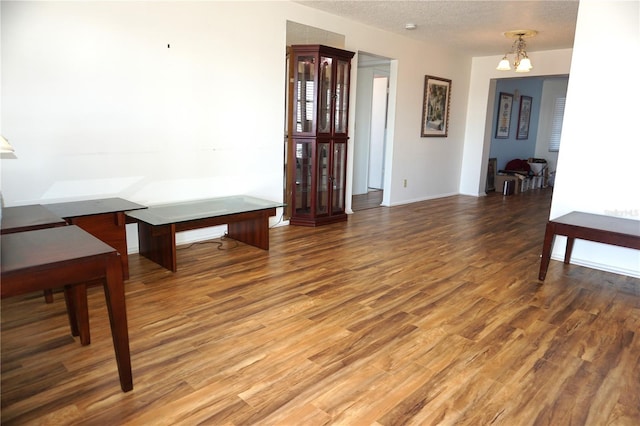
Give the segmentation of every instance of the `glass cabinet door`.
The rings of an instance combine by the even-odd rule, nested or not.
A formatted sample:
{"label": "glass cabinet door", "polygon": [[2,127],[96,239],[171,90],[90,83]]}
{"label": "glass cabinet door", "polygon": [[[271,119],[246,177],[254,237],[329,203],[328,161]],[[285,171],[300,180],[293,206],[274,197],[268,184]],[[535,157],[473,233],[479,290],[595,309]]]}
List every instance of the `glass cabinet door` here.
{"label": "glass cabinet door", "polygon": [[317,168],[317,196],[315,213],[318,215],[328,213],[329,209],[329,189],[330,179],[329,160],[330,150],[329,152],[330,144],[328,143],[317,143]]}
{"label": "glass cabinet door", "polygon": [[313,119],[315,108],[315,56],[299,56],[296,63],[297,85],[295,89],[296,97],[295,101],[296,105],[295,116],[295,132],[302,133],[313,132]]}
{"label": "glass cabinet door", "polygon": [[345,205],[348,131],[348,118],[351,60],[355,53],[333,47],[316,44],[292,45],[290,49],[291,66],[293,77],[290,99],[292,104],[288,111],[287,120],[291,127],[291,136],[287,151],[287,175],[286,196],[290,206],[290,225],[315,226],[347,220]]}
{"label": "glass cabinet door", "polygon": [[348,85],[349,79],[349,61],[337,60],[336,79],[336,95],[335,118],[335,133],[341,133],[346,134],[347,130],[348,110],[348,97],[349,89]]}
{"label": "glass cabinet door", "polygon": [[312,158],[312,143],[302,143],[298,142],[295,146],[296,147],[295,158],[295,171],[296,175],[294,200],[295,204],[294,208],[295,214],[311,214],[312,174],[313,169]]}
{"label": "glass cabinet door", "polygon": [[336,142],[334,145],[333,156],[332,185],[332,214],[343,212],[345,209],[345,185],[346,177],[345,179],[346,162],[347,146],[346,142]]}
{"label": "glass cabinet door", "polygon": [[332,96],[332,58],[326,57],[321,57],[320,61],[319,80],[319,101],[318,124],[318,133],[330,133],[331,120]]}

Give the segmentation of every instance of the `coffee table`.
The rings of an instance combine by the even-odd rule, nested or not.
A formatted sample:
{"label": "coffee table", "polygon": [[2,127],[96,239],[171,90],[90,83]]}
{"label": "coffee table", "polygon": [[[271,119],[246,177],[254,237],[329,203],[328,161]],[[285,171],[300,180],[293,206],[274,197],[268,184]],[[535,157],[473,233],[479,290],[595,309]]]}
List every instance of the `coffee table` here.
{"label": "coffee table", "polygon": [[228,237],[265,250],[269,250],[269,217],[276,215],[276,208],[284,206],[284,204],[248,196],[231,196],[218,198],[152,206],[146,209],[127,212],[127,216],[138,222],[139,253],[173,272],[177,271],[176,250],[176,233],[184,231],[226,224],[228,225]]}

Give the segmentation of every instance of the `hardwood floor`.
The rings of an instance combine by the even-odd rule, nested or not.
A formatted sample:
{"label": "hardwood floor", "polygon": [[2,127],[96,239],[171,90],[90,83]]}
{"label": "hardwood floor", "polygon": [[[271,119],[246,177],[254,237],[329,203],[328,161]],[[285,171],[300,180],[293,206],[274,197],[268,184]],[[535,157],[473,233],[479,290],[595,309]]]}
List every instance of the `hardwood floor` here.
{"label": "hardwood floor", "polygon": [[352,198],[352,209],[354,212],[368,209],[380,207],[383,199],[383,190],[370,189],[367,193],[363,194],[353,195]]}
{"label": "hardwood floor", "polygon": [[365,210],[350,216],[349,221],[316,228],[287,226],[272,229],[270,252],[227,240],[219,251],[216,244],[199,244],[178,250],[178,272],[172,273],[135,254],[130,257],[131,278],[126,285],[134,383],[134,390],[124,394],[120,390],[103,295],[99,288],[89,288],[92,345],[83,347],[69,335],[62,296],[47,306],[40,294],[2,300],[2,424],[155,425],[159,424],[266,425],[397,425],[401,424],[520,425],[640,425],[640,280],[552,261],[544,285],[537,280],[539,260],[550,201],[550,190],[536,190],[508,197],[496,194],[481,198],[457,196],[394,207]]}

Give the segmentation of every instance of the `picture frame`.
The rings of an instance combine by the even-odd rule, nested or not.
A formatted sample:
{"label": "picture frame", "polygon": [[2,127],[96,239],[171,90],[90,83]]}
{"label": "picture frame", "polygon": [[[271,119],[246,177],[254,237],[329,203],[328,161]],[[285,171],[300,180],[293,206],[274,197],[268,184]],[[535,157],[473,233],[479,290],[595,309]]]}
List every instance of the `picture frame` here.
{"label": "picture frame", "polygon": [[497,139],[509,139],[510,127],[511,114],[513,103],[513,95],[508,93],[500,92],[499,95],[499,101],[495,137]]}
{"label": "picture frame", "polygon": [[497,173],[497,158],[489,158],[488,163],[487,175],[486,186],[485,192],[495,191],[496,190],[495,186],[495,182]]}
{"label": "picture frame", "polygon": [[520,102],[518,120],[518,128],[516,138],[519,140],[528,139],[529,133],[530,118],[531,114],[532,102],[532,97],[524,95],[520,97]]}
{"label": "picture frame", "polygon": [[450,108],[450,99],[451,95],[452,81],[448,79],[426,75],[425,76],[421,130],[421,137],[448,137],[448,131]]}

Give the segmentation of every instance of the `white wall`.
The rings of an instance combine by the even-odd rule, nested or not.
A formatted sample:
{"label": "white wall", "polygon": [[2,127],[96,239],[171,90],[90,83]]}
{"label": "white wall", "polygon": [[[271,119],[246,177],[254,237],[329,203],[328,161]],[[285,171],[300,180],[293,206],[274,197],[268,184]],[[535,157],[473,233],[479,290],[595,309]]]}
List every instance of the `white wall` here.
{"label": "white wall", "polygon": [[[638,187],[638,160],[640,156],[640,138],[637,131],[639,115],[635,100],[640,99],[640,85],[637,75],[640,60],[637,54],[640,50],[640,2],[612,1],[580,2],[571,71],[568,88],[555,187],[551,210],[551,219],[573,211],[581,211],[636,220],[640,230],[640,191]],[[572,258],[575,263],[640,277],[640,255],[639,251],[577,240],[575,245]],[[554,257],[560,258],[564,251],[565,238],[558,238],[554,247]],[[617,58],[623,65],[613,68],[610,62],[602,58]]]}
{"label": "white wall", "polygon": [[[389,125],[385,157],[394,159],[385,169],[385,205],[394,205],[459,193],[480,195],[484,188],[490,138],[485,138],[491,80],[508,76],[495,70],[497,57],[469,58],[441,48],[394,35],[289,2],[1,2],[2,65],[0,131],[14,145],[18,159],[0,161],[4,201],[7,206],[112,196],[118,196],[145,204],[240,193],[282,200],[286,20],[345,35],[345,48],[391,58]],[[574,108],[564,131],[552,216],[571,209],[627,212],[628,216],[638,215],[635,166],[623,167],[638,158],[635,109],[618,107],[638,98],[638,83],[629,60],[637,60],[638,42],[638,2],[581,2],[575,46],[577,63],[571,71],[567,112]],[[451,117],[448,138],[421,138],[419,131],[425,74],[452,79]],[[530,53],[535,67],[531,75],[569,74],[571,49]],[[625,58],[625,65],[612,72],[602,58]],[[629,258],[626,250],[622,268],[637,270],[637,257]],[[585,164],[597,164],[601,173],[584,173]],[[353,146],[351,142],[347,177],[353,174]],[[599,253],[612,248],[596,248],[591,258],[603,260]],[[354,95],[350,98],[352,112],[357,107]],[[352,90],[358,83],[354,66]],[[350,128],[353,133],[355,115],[351,113]],[[577,245],[576,255],[587,257]],[[603,111],[615,111],[613,118]],[[351,197],[351,181],[346,196]]]}
{"label": "white wall", "polygon": [[[276,200],[281,199],[284,62],[284,25],[278,32],[258,14],[248,13],[243,16],[246,25],[264,36],[252,38],[236,24],[237,8],[227,3],[100,2],[37,3],[2,2],[3,63],[2,132],[13,141],[18,160],[3,162],[3,192],[8,205],[116,195],[146,204],[243,192]],[[239,55],[246,46],[251,54]],[[250,92],[261,96],[245,96]]]}
{"label": "white wall", "polygon": [[[464,123],[466,119],[470,58],[461,57],[445,51],[421,52],[411,55],[410,51],[419,52],[419,43],[415,43],[415,50],[411,40],[399,45],[396,54],[384,54],[390,57],[398,58],[396,87],[398,104],[394,115],[395,123],[388,123],[393,129],[393,135],[387,134],[387,151],[384,158],[392,158],[392,164],[385,167],[385,180],[390,179],[390,185],[385,187],[383,204],[396,205],[451,195],[458,193],[464,137]],[[420,138],[424,84],[425,74],[452,79],[449,129],[447,137]],[[394,68],[392,63],[390,82],[390,99],[394,94]],[[407,187],[403,186],[403,180],[407,180]],[[438,60],[432,61],[435,56]]]}
{"label": "white wall", "polygon": [[[397,102],[391,110],[389,134],[395,139],[387,148],[395,160],[387,167],[385,200],[391,205],[457,193],[463,138],[470,59],[440,48],[374,29],[290,2],[1,2],[2,18],[2,134],[14,144],[17,160],[2,160],[2,189],[6,206],[117,196],[148,205],[179,200],[243,193],[281,201],[283,190],[283,150],[286,20],[345,35],[345,48],[393,58],[391,94]],[[449,138],[419,138],[424,74],[453,79]],[[349,145],[348,178],[352,173],[353,144]],[[347,198],[351,195],[351,181],[347,182]],[[402,188],[402,179],[408,179],[408,188]],[[390,175],[393,169],[402,170],[402,174]],[[354,66],[353,85],[358,84]],[[350,116],[351,133],[355,118]],[[356,108],[354,95],[350,106]]]}
{"label": "white wall", "polygon": [[[306,25],[321,27],[326,30],[347,35],[345,49],[364,52],[391,59],[387,140],[385,156],[385,188],[383,205],[396,205],[454,194],[458,192],[464,129],[461,124],[465,122],[467,110],[466,106],[471,58],[444,49],[439,46],[423,43],[394,34],[381,31],[330,15],[314,11],[308,15],[314,18],[309,20],[302,16],[290,19]],[[452,79],[451,119],[448,138],[420,138],[424,78],[426,74]],[[356,108],[355,96],[351,96],[350,134],[353,134]],[[353,159],[353,144],[349,143],[349,158]],[[349,183],[347,190],[347,203],[350,199],[352,189]],[[355,71],[352,75],[352,86],[358,83]],[[349,163],[347,176],[349,181],[353,170]],[[408,187],[403,187],[403,179],[408,179]],[[317,23],[322,16],[322,25]]]}

